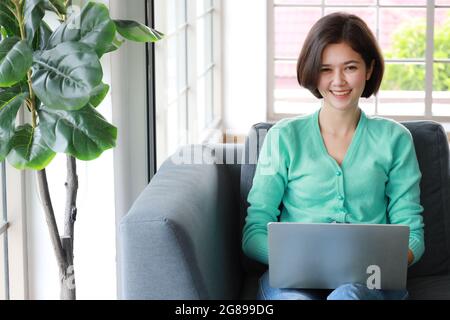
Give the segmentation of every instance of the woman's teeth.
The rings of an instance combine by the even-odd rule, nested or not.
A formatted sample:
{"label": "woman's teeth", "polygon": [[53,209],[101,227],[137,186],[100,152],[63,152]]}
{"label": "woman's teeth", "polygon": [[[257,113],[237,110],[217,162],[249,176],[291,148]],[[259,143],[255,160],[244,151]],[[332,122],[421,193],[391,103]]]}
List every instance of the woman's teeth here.
{"label": "woman's teeth", "polygon": [[350,94],[351,90],[347,90],[349,91],[331,91],[332,93],[333,94],[337,96],[344,96]]}

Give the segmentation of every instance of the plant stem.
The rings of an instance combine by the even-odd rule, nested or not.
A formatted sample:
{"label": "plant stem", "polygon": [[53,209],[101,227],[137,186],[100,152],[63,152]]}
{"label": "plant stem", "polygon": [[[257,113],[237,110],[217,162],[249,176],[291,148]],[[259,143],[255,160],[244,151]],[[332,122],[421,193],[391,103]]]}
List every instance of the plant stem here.
{"label": "plant stem", "polygon": [[38,188],[40,196],[44,210],[46,220],[50,233],[52,243],[59,268],[61,273],[67,269],[67,265],[62,245],[60,239],[59,233],[55,217],[49,191],[45,168],[44,170],[37,171],[37,176]]}
{"label": "plant stem", "polygon": [[69,237],[71,241],[71,245],[73,248],[74,234],[74,224],[76,219],[77,209],[76,205],[76,201],[78,186],[78,178],[76,170],[76,160],[72,155],[67,155],[67,170],[66,191],[66,206],[64,224],[64,236]]}
{"label": "plant stem", "polygon": [[[31,75],[31,71],[30,69],[27,73],[27,80],[29,91],[29,102],[30,111],[32,115],[32,126],[34,129],[37,125],[37,116],[36,112],[35,103],[34,93],[32,87]],[[21,6],[21,2],[17,0],[16,1],[12,0],[15,6],[16,11],[15,15],[17,20],[19,24],[20,33],[21,37],[22,40],[26,40],[26,32],[24,26],[24,18],[22,14]]]}

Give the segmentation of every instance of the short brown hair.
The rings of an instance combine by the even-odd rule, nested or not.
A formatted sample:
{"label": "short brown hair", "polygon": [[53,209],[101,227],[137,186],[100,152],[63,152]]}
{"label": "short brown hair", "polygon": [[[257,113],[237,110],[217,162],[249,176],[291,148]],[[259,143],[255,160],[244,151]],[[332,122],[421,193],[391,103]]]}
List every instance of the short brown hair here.
{"label": "short brown hair", "polygon": [[297,62],[297,78],[300,85],[310,90],[317,98],[323,98],[317,88],[319,77],[323,50],[328,44],[347,43],[354,51],[359,53],[363,59],[368,69],[374,60],[372,75],[367,81],[362,96],[366,98],[378,92],[382,79],[384,71],[384,60],[378,44],[373,34],[363,20],[355,15],[342,12],[337,12],[325,16],[318,20],[313,26],[307,36]]}

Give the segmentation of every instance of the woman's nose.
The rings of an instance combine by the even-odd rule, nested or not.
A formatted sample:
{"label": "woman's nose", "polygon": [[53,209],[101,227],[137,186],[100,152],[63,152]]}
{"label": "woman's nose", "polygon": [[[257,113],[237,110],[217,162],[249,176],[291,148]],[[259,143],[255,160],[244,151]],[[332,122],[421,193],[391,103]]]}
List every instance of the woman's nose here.
{"label": "woman's nose", "polygon": [[336,85],[342,85],[346,83],[345,78],[343,72],[339,71],[341,70],[336,70],[333,75],[333,84]]}

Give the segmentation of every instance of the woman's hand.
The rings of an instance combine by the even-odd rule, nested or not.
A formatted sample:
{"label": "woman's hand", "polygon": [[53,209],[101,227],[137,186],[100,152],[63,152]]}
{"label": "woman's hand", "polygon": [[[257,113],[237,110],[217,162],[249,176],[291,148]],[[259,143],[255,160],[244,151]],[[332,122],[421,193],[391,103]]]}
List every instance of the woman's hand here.
{"label": "woman's hand", "polygon": [[411,250],[409,248],[408,253],[408,266],[411,265],[414,260],[414,256]]}

